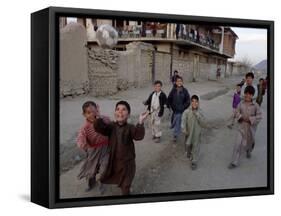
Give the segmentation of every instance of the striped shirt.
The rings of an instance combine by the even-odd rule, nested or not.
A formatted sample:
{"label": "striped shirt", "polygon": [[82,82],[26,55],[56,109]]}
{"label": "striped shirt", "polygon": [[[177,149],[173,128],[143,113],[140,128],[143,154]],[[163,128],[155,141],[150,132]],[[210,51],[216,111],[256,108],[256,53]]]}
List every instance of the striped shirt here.
{"label": "striped shirt", "polygon": [[100,147],[106,145],[108,145],[108,137],[104,136],[101,134],[96,132],[92,123],[86,120],[84,124],[80,129],[78,133],[77,142],[77,146],[80,148],[85,150],[89,148],[95,148]]}

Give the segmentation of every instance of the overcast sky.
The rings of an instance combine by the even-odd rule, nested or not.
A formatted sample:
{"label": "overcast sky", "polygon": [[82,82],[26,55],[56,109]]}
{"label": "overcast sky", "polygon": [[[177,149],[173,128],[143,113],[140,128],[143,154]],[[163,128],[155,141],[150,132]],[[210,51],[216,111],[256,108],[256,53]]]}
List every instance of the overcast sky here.
{"label": "overcast sky", "polygon": [[239,38],[236,42],[236,54],[234,58],[236,60],[240,60],[244,57],[246,56],[251,60],[254,65],[267,58],[267,31],[266,29],[244,28],[240,28],[232,27],[232,30],[237,34]]}

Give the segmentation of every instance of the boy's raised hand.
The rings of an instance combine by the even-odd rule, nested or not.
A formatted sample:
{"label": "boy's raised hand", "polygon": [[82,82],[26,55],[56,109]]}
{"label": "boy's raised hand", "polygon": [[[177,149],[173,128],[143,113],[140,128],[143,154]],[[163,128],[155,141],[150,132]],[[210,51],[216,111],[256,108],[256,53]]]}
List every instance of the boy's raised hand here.
{"label": "boy's raised hand", "polygon": [[99,105],[96,105],[96,107],[94,111],[96,113],[94,113],[96,118],[100,118],[100,110]]}
{"label": "boy's raised hand", "polygon": [[143,124],[144,120],[146,119],[149,114],[149,112],[147,111],[145,112],[140,114],[139,119],[139,124]]}

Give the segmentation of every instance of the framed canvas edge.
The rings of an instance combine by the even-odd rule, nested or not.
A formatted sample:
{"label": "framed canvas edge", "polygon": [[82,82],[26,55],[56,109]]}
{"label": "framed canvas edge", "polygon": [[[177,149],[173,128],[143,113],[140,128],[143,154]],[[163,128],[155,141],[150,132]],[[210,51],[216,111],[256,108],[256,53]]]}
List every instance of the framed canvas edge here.
{"label": "framed canvas edge", "polygon": [[[48,208],[57,208],[74,207],[91,206],[104,205],[125,204],[170,201],[201,199],[234,197],[260,195],[269,195],[274,194],[274,108],[274,21],[264,20],[255,20],[211,17],[191,16],[183,15],[161,14],[133,12],[87,9],[73,8],[49,7],[49,29],[50,33],[49,56],[50,61],[49,76],[49,117],[50,115],[49,129],[50,140],[49,149],[49,204]],[[56,16],[62,14],[76,14],[82,16],[89,16],[97,14],[101,16],[109,16],[113,17],[114,15],[133,18],[134,17],[145,18],[150,19],[151,17],[176,21],[192,21],[196,20],[201,22],[220,23],[224,23],[242,27],[255,27],[268,29],[268,67],[270,82],[270,91],[268,107],[270,112],[268,114],[270,121],[268,129],[269,133],[268,140],[268,181],[268,186],[263,188],[256,188],[238,189],[241,191],[236,191],[231,189],[227,190],[221,190],[194,192],[183,194],[171,193],[155,195],[156,194],[146,195],[142,197],[135,196],[127,197],[118,197],[106,198],[97,200],[93,198],[92,200],[77,200],[70,199],[68,200],[58,199],[58,195],[56,179],[58,164],[56,153],[58,143],[56,143],[56,134],[59,126],[57,122],[60,113],[56,112],[58,104],[56,102],[58,98],[57,92],[59,88],[58,80],[56,80],[56,73],[58,66],[56,48],[58,36],[56,29]]]}

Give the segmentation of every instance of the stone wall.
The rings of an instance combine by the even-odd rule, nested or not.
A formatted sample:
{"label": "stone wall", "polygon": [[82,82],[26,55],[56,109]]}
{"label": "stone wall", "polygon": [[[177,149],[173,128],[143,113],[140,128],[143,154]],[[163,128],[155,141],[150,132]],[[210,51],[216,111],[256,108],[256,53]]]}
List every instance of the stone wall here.
{"label": "stone wall", "polygon": [[[135,63],[137,56],[137,52],[134,52],[133,50],[131,51],[122,51],[118,52],[118,61],[117,80],[117,89],[120,90],[125,90],[129,88],[130,87],[137,87],[137,82],[135,79],[135,74],[131,72],[135,70]],[[128,64],[128,62],[131,62],[131,64]]]}
{"label": "stone wall", "polygon": [[176,48],[173,52],[172,71],[176,70],[180,73],[178,74],[183,77],[184,82],[191,82],[193,81],[193,77],[194,63],[193,55],[189,53],[179,52]]}
{"label": "stone wall", "polygon": [[118,55],[116,51],[109,49],[104,49],[97,47],[93,48],[88,48],[88,66],[89,82],[89,86],[90,94],[94,96],[99,96],[112,95],[117,92],[117,73],[118,65],[117,63]]}
{"label": "stone wall", "polygon": [[216,72],[217,66],[215,64],[209,63],[204,63],[200,62],[199,65],[199,74],[196,80],[197,81],[203,81],[208,80],[214,78],[216,78]]}
{"label": "stone wall", "polygon": [[225,68],[226,70],[225,64],[223,64],[224,60],[222,60],[214,56],[203,54],[199,52],[194,53],[192,52],[189,53],[185,52],[180,52],[177,50],[174,51],[173,60],[173,71],[176,70],[180,73],[178,74],[183,77],[184,81],[188,82],[192,82],[193,80],[197,81],[216,80],[216,74],[218,66],[218,64],[221,69],[221,78],[225,78]]}
{"label": "stone wall", "polygon": [[114,94],[120,90],[125,90],[130,87],[142,87],[152,80],[152,55],[153,45],[140,42],[135,42],[127,45],[127,51],[118,51],[106,49],[102,49],[97,46],[89,47],[88,52],[88,61],[89,85],[90,93],[95,96],[99,96],[110,95]]}
{"label": "stone wall", "polygon": [[172,71],[176,70],[180,73],[178,74],[183,77],[184,82],[192,82],[193,80],[193,62],[187,59],[173,59],[173,64],[172,69],[173,67]]}
{"label": "stone wall", "polygon": [[171,58],[171,54],[162,52],[155,52],[155,80],[160,80],[164,83],[169,83],[170,81],[170,70]]}
{"label": "stone wall", "polygon": [[153,51],[154,49],[152,45],[148,43],[138,42],[132,42],[127,45],[126,48],[129,56],[131,56],[131,53],[134,53],[134,60],[130,57],[128,57],[132,59],[126,63],[132,66],[128,66],[132,69],[131,70],[127,72],[131,73],[135,73],[134,74],[135,87],[141,87],[145,85],[150,82],[151,82],[152,78],[152,71]]}
{"label": "stone wall", "polygon": [[153,48],[151,44],[144,43],[140,42],[134,42],[126,45],[127,51],[117,51],[118,57],[117,81],[117,90],[124,90],[130,87],[141,87],[143,86],[152,80],[152,52]]}
{"label": "stone wall", "polygon": [[87,61],[87,50],[86,45],[87,41],[87,37],[85,28],[81,24],[75,23],[71,23],[60,29],[60,96],[62,97],[70,95],[78,95],[88,93],[89,89],[89,83]]}
{"label": "stone wall", "polygon": [[228,62],[227,65],[226,73],[226,77],[229,77],[233,75],[233,63],[232,62]]}
{"label": "stone wall", "polygon": [[140,62],[139,67],[138,67],[140,71],[139,72],[138,78],[139,82],[139,87],[145,86],[147,83],[151,83],[152,81],[152,70],[153,54],[153,50],[152,46],[149,46],[144,49],[142,47],[141,51]]}

